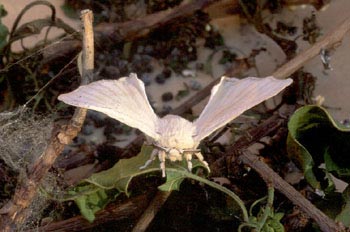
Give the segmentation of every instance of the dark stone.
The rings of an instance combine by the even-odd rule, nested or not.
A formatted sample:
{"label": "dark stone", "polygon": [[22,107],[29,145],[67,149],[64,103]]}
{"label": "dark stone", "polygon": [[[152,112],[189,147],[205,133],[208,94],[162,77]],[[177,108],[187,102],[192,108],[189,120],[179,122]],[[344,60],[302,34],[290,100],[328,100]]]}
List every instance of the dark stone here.
{"label": "dark stone", "polygon": [[195,80],[191,80],[189,84],[190,84],[190,87],[191,89],[196,91],[201,89],[202,87],[202,86],[199,82]]}
{"label": "dark stone", "polygon": [[144,47],[144,52],[147,54],[152,54],[152,53],[154,50],[152,46],[150,45],[146,45],[145,49]]}
{"label": "dark stone", "polygon": [[164,105],[160,114],[163,115],[169,114],[172,110],[172,107],[168,105],[165,105],[165,107]]}
{"label": "dark stone", "polygon": [[89,124],[85,124],[82,129],[81,132],[85,135],[89,135],[93,134],[95,128],[94,126]]}
{"label": "dark stone", "polygon": [[158,84],[164,84],[166,80],[166,79],[163,73],[161,73],[157,75],[155,79]]}
{"label": "dark stone", "polygon": [[95,126],[95,127],[99,128],[105,125],[104,119],[105,121],[105,116],[101,113],[94,111],[89,110],[87,113],[87,118],[90,118],[93,122]]}
{"label": "dark stone", "polygon": [[166,79],[170,78],[172,73],[171,69],[167,68],[164,68],[162,72],[162,73]]}
{"label": "dark stone", "polygon": [[106,66],[104,70],[106,75],[109,77],[107,78],[116,78],[120,76],[120,72],[118,68],[114,66]]}
{"label": "dark stone", "polygon": [[171,92],[167,92],[162,95],[162,100],[163,102],[167,102],[172,100],[174,96],[173,95]]}
{"label": "dark stone", "polygon": [[151,79],[150,75],[146,73],[144,73],[140,75],[140,79],[144,82],[145,86],[149,86],[150,85],[152,80]]}

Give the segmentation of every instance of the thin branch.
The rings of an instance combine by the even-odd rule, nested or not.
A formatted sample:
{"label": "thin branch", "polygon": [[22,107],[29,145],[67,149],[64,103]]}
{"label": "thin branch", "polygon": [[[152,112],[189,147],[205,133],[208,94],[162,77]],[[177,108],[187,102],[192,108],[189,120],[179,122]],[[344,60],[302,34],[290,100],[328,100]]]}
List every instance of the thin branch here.
{"label": "thin branch", "polygon": [[[12,200],[5,205],[0,211],[2,215],[1,220],[2,221],[0,229],[2,231],[16,231],[16,227],[25,221],[28,215],[28,208],[36,194],[41,182],[46,175],[48,171],[52,166],[56,159],[62,152],[66,144],[70,143],[80,130],[85,119],[87,109],[77,108],[73,117],[70,122],[66,127],[59,130],[55,129],[52,133],[51,139],[44,153],[39,157],[28,171],[27,176],[24,180],[19,182],[17,186]],[[84,34],[84,43],[83,64],[82,83],[87,83],[89,79],[89,76],[93,69],[93,44],[92,19],[92,12],[88,10],[89,11],[82,11],[81,16],[84,26],[85,31]]]}
{"label": "thin branch", "polygon": [[283,79],[288,77],[296,71],[305,65],[306,61],[307,62],[316,56],[319,55],[322,49],[336,48],[340,45],[345,35],[349,32],[350,28],[350,17],[346,19],[332,31],[325,36],[318,42],[316,42],[313,46],[297,55],[295,58],[289,61],[276,70],[272,75],[277,78]]}

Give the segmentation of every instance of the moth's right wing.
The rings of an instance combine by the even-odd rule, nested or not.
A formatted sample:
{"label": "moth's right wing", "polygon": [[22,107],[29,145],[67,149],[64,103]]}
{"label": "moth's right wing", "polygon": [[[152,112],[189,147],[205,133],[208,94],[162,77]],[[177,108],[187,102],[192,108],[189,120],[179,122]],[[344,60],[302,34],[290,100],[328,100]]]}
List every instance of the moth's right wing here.
{"label": "moth's right wing", "polygon": [[291,79],[281,80],[271,77],[261,78],[252,77],[241,79],[222,77],[220,83],[213,87],[209,101],[197,120],[192,123],[196,127],[196,131],[193,137],[196,142],[200,142],[200,141],[238,116],[243,113],[243,112],[277,94],[293,82]]}
{"label": "moth's right wing", "polygon": [[91,83],[87,85],[81,86],[77,89],[69,93],[61,94],[58,99],[70,105],[78,107],[85,108],[101,112],[131,127],[137,128],[147,135],[155,139],[159,137],[156,131],[157,122],[159,120],[157,116],[154,112],[147,98],[143,82],[138,79],[136,75],[132,73],[129,77],[123,77],[117,80],[102,80]]}

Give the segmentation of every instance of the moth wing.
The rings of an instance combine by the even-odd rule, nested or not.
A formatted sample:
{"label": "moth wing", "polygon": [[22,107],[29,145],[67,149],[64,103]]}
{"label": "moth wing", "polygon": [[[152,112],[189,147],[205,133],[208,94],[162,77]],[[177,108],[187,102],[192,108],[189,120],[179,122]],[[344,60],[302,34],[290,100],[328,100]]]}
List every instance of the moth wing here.
{"label": "moth wing", "polygon": [[156,127],[158,119],[157,115],[154,112],[147,98],[143,82],[138,79],[136,74],[131,73],[129,77],[123,77],[117,80],[102,80],[91,83],[87,85],[81,86],[77,89],[69,93],[61,94],[58,99],[70,105],[78,107],[85,108],[101,112],[131,127],[137,128],[152,138],[157,139],[158,135],[156,132]]}
{"label": "moth wing", "polygon": [[264,78],[249,77],[242,79],[222,77],[220,83],[213,87],[210,98],[206,106],[198,118],[193,122],[196,129],[193,137],[196,142],[199,142],[212,133],[237,117],[245,111],[269,98],[273,97],[286,87],[292,83],[292,79],[280,80],[271,76]]}

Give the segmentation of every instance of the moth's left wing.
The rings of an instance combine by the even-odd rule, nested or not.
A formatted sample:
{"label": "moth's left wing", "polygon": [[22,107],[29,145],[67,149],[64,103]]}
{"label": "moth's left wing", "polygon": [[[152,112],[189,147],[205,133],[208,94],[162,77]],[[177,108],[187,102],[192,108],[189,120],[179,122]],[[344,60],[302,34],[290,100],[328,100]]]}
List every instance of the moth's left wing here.
{"label": "moth's left wing", "polygon": [[137,78],[136,74],[131,73],[129,77],[123,77],[117,80],[102,80],[91,83],[87,85],[81,86],[77,89],[69,93],[61,94],[58,99],[68,104],[101,112],[131,127],[137,128],[147,135],[157,140],[159,136],[157,132],[157,124],[159,119],[153,110],[147,98],[143,82]]}
{"label": "moth's left wing", "polygon": [[203,139],[235,118],[245,111],[269,98],[273,97],[286,87],[292,83],[292,79],[280,80],[271,76],[264,78],[249,77],[247,78],[241,79],[222,77],[220,83],[213,87],[209,101],[203,111],[200,115],[199,118],[194,121],[194,125],[196,129],[193,137],[196,142],[199,142]]}

